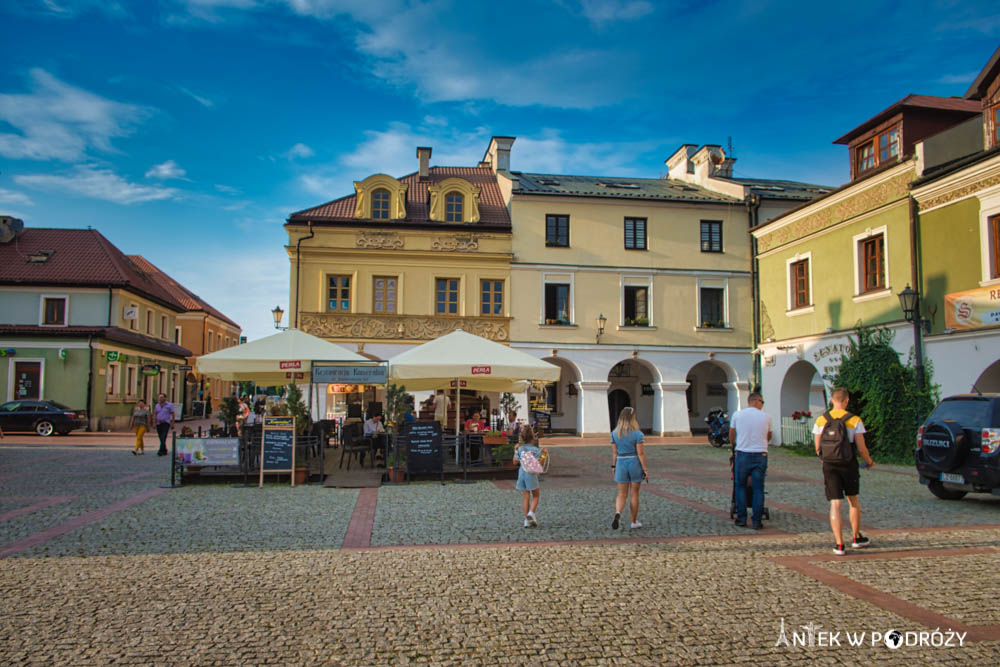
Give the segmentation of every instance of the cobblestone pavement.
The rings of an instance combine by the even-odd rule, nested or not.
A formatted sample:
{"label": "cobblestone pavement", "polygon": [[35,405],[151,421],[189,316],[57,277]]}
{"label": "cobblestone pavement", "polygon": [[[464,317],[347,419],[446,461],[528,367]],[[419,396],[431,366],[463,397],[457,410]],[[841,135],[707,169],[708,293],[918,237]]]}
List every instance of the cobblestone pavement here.
{"label": "cobblestone pavement", "polygon": [[[987,665],[1000,663],[1000,498],[982,496],[949,503],[933,498],[908,467],[887,466],[862,474],[862,504],[873,547],[838,558],[832,554],[818,462],[772,449],[767,484],[771,519],[760,533],[734,527],[729,517],[730,487],[728,453],[702,445],[664,444],[647,448],[652,480],[642,488],[641,530],[610,530],[614,491],[607,447],[553,447],[552,472],[544,479],[538,528],[522,528],[519,496],[510,479],[466,484],[427,482],[360,490],[268,483],[262,490],[222,482],[163,489],[169,462],[154,455],[131,457],[126,438],[10,438],[0,445],[0,664],[538,664],[787,664],[938,663]],[[896,628],[905,645],[892,650],[877,636]],[[849,645],[848,634],[866,633],[858,647]]]}

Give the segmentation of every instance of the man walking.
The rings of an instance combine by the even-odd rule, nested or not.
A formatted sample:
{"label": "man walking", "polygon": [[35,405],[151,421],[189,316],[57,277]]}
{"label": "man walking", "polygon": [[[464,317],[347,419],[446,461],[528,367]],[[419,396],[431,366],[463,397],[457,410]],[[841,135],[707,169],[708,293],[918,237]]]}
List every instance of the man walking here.
{"label": "man walking", "polygon": [[860,418],[846,411],[849,400],[849,392],[843,388],[835,388],[832,394],[831,401],[833,408],[817,419],[813,429],[816,455],[821,457],[826,497],[830,502],[830,525],[835,538],[834,554],[844,556],[845,550],[842,535],[842,517],[841,513],[842,499],[846,495],[850,507],[849,514],[853,537],[852,548],[868,547],[871,541],[860,533],[861,508],[858,497],[859,489],[859,453],[869,469],[875,465],[868,452],[864,438],[865,428]]}
{"label": "man walking", "polygon": [[736,514],[735,525],[743,527],[747,527],[746,479],[750,477],[752,485],[752,527],[758,530],[762,528],[762,517],[764,502],[764,483],[767,467],[767,448],[772,436],[771,417],[762,410],[764,402],[759,392],[751,392],[748,397],[748,407],[735,413],[732,418],[729,432],[730,442],[735,442],[734,491],[736,506]]}
{"label": "man walking", "polygon": [[167,435],[173,427],[174,419],[174,413],[173,406],[167,401],[165,393],[160,393],[156,404],[154,404],[154,416],[157,432],[160,442],[160,447],[157,453],[158,456],[163,456],[169,453],[166,445]]}

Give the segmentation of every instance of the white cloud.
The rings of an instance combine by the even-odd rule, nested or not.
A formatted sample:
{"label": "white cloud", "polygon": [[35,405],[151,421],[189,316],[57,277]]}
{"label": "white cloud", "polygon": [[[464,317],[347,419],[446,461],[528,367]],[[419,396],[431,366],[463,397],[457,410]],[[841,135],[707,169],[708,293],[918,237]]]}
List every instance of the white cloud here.
{"label": "white cloud", "polygon": [[75,194],[90,198],[126,205],[175,198],[178,193],[176,189],[130,183],[109,169],[90,165],[78,165],[71,170],[58,174],[19,175],[13,178],[18,184],[42,190]]}
{"label": "white cloud", "polygon": [[190,97],[203,106],[207,108],[212,108],[216,105],[211,99],[198,95],[186,87],[178,85],[177,90]]}
{"label": "white cloud", "polygon": [[26,205],[30,206],[33,205],[33,201],[26,195],[20,192],[0,188],[0,204]]}
{"label": "white cloud", "polygon": [[0,94],[0,120],[14,127],[19,133],[0,133],[0,155],[14,159],[23,159],[75,161],[84,157],[87,150],[91,148],[107,152],[113,151],[111,139],[131,134],[134,125],[149,113],[147,109],[114,101],[64,83],[42,69],[35,68],[30,71],[33,90],[30,94]]}
{"label": "white cloud", "polygon": [[217,191],[230,195],[237,195],[242,194],[242,190],[238,188],[222,184],[217,184],[214,186]]}
{"label": "white cloud", "polygon": [[652,13],[654,9],[652,3],[644,0],[580,0],[580,8],[582,15],[595,26],[599,26],[618,21],[632,21]]}
{"label": "white cloud", "polygon": [[315,153],[310,147],[302,143],[297,143],[282,155],[287,159],[292,160],[299,158],[305,158],[312,157]]}
{"label": "white cloud", "polygon": [[956,74],[944,75],[937,80],[938,83],[947,84],[970,84],[975,78],[978,72],[970,72],[963,74]]}
{"label": "white cloud", "polygon": [[660,174],[635,169],[631,165],[635,163],[637,155],[653,151],[660,147],[660,141],[630,142],[597,142],[571,143],[562,138],[557,130],[542,130],[538,137],[518,137],[511,151],[511,168],[518,171],[563,174],[650,177],[656,177]]}
{"label": "white cloud", "polygon": [[160,180],[179,179],[186,180],[186,171],[178,166],[174,160],[168,160],[152,167],[145,173],[145,178],[155,178]]}

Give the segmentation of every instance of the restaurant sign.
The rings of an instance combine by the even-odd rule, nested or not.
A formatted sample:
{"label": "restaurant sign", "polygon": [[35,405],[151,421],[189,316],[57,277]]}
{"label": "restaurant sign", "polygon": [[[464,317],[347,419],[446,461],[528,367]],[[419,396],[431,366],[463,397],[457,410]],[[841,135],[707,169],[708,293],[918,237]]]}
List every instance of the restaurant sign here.
{"label": "restaurant sign", "polygon": [[387,380],[387,365],[354,365],[320,366],[314,365],[312,369],[312,381],[316,383],[341,384],[385,384]]}
{"label": "restaurant sign", "polygon": [[290,369],[301,369],[301,361],[295,360],[297,361],[279,361],[279,367],[281,370]]}
{"label": "restaurant sign", "polygon": [[945,327],[955,330],[965,330],[1000,324],[1000,287],[987,287],[946,294],[944,298],[945,304]]}
{"label": "restaurant sign", "polygon": [[487,375],[491,374],[491,366],[473,366],[471,370],[472,370],[472,375],[476,375],[483,374]]}
{"label": "restaurant sign", "polygon": [[160,374],[161,370],[160,365],[156,364],[146,364],[141,367],[141,374],[145,376],[156,376]]}

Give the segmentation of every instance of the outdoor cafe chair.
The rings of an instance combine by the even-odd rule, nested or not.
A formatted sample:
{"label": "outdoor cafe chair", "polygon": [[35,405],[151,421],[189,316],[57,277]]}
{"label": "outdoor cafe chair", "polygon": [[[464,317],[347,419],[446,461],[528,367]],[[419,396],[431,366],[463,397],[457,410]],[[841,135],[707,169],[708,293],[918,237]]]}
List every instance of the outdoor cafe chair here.
{"label": "outdoor cafe chair", "polygon": [[[367,453],[371,454],[373,445],[372,440],[362,436],[362,431],[363,425],[360,423],[356,423],[345,426],[342,433],[340,468],[343,468],[344,457],[347,456],[348,465],[346,469],[350,470],[351,456],[356,454],[358,457],[358,462],[360,466],[364,466],[364,455]],[[374,466],[374,457],[372,461]]]}

